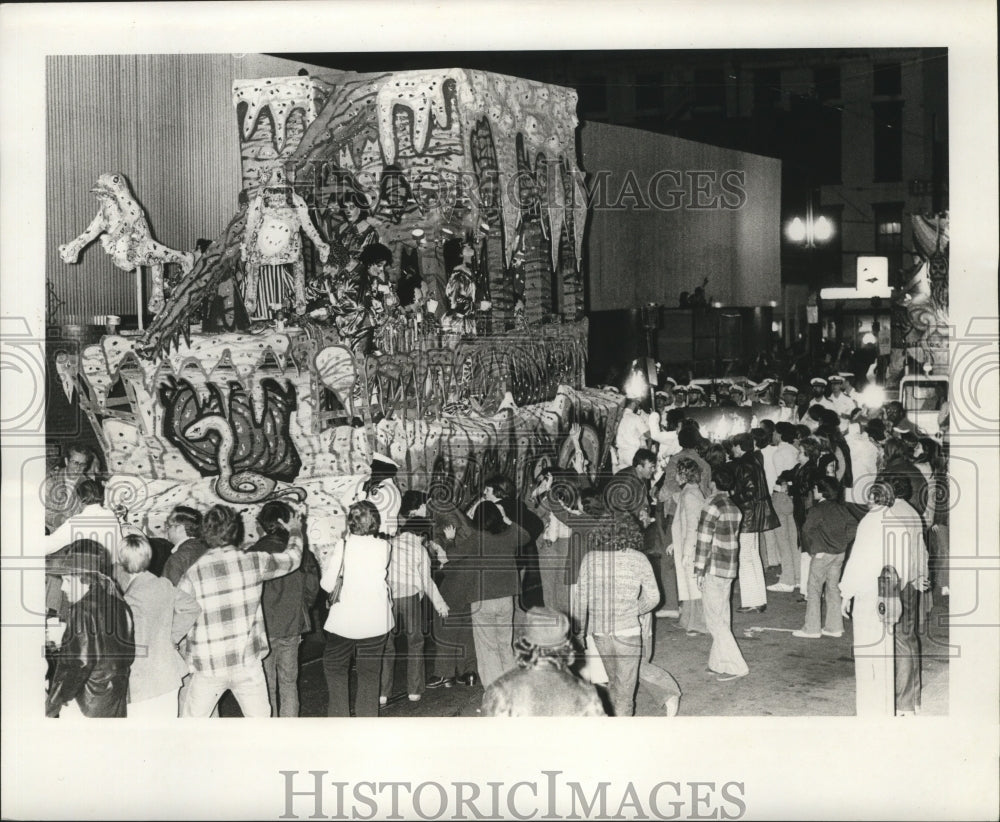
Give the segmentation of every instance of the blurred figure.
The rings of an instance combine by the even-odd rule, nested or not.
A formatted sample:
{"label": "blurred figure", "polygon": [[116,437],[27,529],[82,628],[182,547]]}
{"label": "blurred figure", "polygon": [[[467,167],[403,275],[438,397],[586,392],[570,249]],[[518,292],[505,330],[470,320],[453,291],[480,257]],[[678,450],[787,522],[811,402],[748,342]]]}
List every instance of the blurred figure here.
{"label": "blurred figure", "polygon": [[922,434],[908,417],[902,404],[898,401],[891,401],[886,403],[883,409],[884,418],[886,422],[887,434],[891,436],[899,436],[905,434],[911,434],[920,435]]}
{"label": "blurred figure", "polygon": [[105,548],[90,540],[79,540],[46,558],[46,573],[59,578],[68,606],[65,612],[64,629],[55,654],[55,664],[46,699],[46,717],[122,718],[127,715],[129,673],[135,654],[133,615],[110,573],[112,569]]}
{"label": "blurred figure", "polygon": [[614,446],[612,453],[612,472],[616,473],[632,465],[633,457],[638,450],[645,449],[648,444],[650,425],[648,415],[641,409],[641,403],[639,399],[630,398],[626,400],[624,408],[615,433]]}
{"label": "blurred figure", "polygon": [[570,669],[575,659],[575,653],[569,635],[570,622],[566,615],[548,608],[534,607],[528,610],[524,625],[514,644],[516,668],[507,672],[488,687],[483,697],[482,716],[604,716],[605,712],[595,688],[574,675]]}
{"label": "blurred figure", "polygon": [[891,481],[897,478],[905,478],[908,482],[906,500],[922,517],[927,508],[929,498],[927,478],[914,463],[910,449],[902,439],[891,437],[886,440],[883,449],[883,464],[880,473]]}
{"label": "blurred figure", "polygon": [[123,594],[133,614],[135,646],[144,650],[136,655],[130,670],[128,717],[177,718],[179,713],[178,694],[187,667],[176,646],[187,635],[202,609],[190,594],[179,590],[167,579],[155,576],[147,570],[153,555],[149,540],[139,534],[125,536],[120,549],[119,562]]}
{"label": "blurred figure", "polygon": [[858,407],[854,399],[844,392],[845,382],[842,376],[836,374],[831,376],[829,380],[830,394],[820,404],[836,413],[838,417],[838,425],[843,433],[847,433],[848,422],[853,411]]}
{"label": "blurred figure", "polygon": [[916,467],[924,473],[928,483],[927,500],[927,508],[924,513],[924,520],[927,526],[927,540],[931,563],[932,577],[935,588],[943,595],[949,595],[948,561],[949,543],[950,486],[948,476],[948,459],[945,451],[937,440],[929,438],[921,438],[915,461]]}
{"label": "blurred figure", "polygon": [[524,612],[533,607],[540,607],[543,603],[543,593],[538,551],[538,541],[544,532],[545,526],[541,518],[526,505],[522,498],[517,495],[514,484],[509,478],[503,475],[495,475],[486,481],[483,494],[484,499],[490,500],[498,505],[510,521],[524,529],[528,536],[528,541],[522,548],[519,557],[519,568],[521,575],[521,608]]}
{"label": "blurred figure", "polygon": [[852,468],[853,484],[845,489],[845,503],[854,516],[859,519],[867,513],[868,501],[868,491],[878,473],[879,449],[866,429],[866,424],[858,409],[852,415],[845,440],[849,451]]}
{"label": "blurred figure", "polygon": [[570,613],[570,581],[567,577],[566,568],[572,560],[570,554],[573,538],[573,529],[563,511],[578,509],[580,494],[574,472],[563,469],[547,468],[541,472],[533,494],[539,515],[544,522],[544,530],[538,543],[539,568],[544,602],[546,606],[564,613]]}

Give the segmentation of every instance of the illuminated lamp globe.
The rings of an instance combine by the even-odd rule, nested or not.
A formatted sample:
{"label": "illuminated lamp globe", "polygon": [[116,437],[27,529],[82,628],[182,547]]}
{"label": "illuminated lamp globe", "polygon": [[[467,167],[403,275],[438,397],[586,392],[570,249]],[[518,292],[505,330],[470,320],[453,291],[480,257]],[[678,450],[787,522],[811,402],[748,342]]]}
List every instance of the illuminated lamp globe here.
{"label": "illuminated lamp globe", "polygon": [[786,235],[789,240],[796,243],[804,241],[806,237],[806,228],[805,224],[801,218],[796,217],[789,224],[786,229]]}
{"label": "illuminated lamp globe", "polygon": [[887,398],[885,388],[876,384],[868,384],[860,393],[859,398],[859,402],[862,406],[873,410],[881,408],[884,404]]}
{"label": "illuminated lamp globe", "polygon": [[866,332],[862,337],[861,344],[862,342],[862,346],[876,345],[878,341],[875,335],[870,332]]}
{"label": "illuminated lamp globe", "polygon": [[830,239],[833,235],[833,225],[826,217],[820,216],[814,225],[814,236],[816,240],[824,242]]}

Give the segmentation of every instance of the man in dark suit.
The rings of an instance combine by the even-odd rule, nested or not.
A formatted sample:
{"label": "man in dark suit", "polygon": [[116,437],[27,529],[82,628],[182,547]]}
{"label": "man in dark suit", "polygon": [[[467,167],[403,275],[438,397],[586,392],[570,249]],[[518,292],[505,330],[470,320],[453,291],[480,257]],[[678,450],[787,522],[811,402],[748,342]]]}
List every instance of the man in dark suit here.
{"label": "man in dark suit", "polygon": [[186,506],[176,506],[168,517],[166,523],[166,537],[175,546],[164,563],[162,575],[171,581],[176,586],[186,571],[208,550],[208,546],[200,539],[202,516],[197,510]]}

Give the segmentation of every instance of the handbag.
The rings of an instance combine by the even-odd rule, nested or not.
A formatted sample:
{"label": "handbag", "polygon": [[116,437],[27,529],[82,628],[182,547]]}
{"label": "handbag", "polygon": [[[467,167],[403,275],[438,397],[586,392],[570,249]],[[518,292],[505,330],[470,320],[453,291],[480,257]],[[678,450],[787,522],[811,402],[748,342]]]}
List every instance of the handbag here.
{"label": "handbag", "polygon": [[343,543],[342,557],[339,571],[336,580],[332,589],[328,594],[327,599],[327,608],[340,601],[344,578],[344,568],[346,557],[346,539]]}

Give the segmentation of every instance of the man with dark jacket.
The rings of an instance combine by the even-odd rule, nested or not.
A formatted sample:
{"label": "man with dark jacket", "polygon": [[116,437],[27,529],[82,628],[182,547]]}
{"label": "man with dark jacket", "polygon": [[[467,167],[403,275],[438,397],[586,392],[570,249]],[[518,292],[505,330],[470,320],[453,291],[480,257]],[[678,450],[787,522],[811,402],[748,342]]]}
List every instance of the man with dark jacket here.
{"label": "man with dark jacket", "polygon": [[65,615],[65,629],[55,656],[55,666],[46,699],[46,716],[51,717],[78,715],[95,718],[120,718],[126,716],[130,667],[135,656],[133,616],[111,575],[109,559],[103,546],[89,540],[79,540],[46,558],[46,572],[60,578],[69,605]]}
{"label": "man with dark jacket", "polygon": [[524,612],[533,607],[541,607],[543,603],[541,577],[537,545],[537,541],[542,535],[545,529],[542,519],[529,509],[522,499],[517,496],[514,484],[509,478],[503,475],[496,475],[485,483],[483,498],[498,504],[508,519],[523,529],[528,534],[528,540],[521,546],[517,560],[521,579],[520,607]]}
{"label": "man with dark jacket", "polygon": [[[270,650],[269,655],[262,660],[270,699],[272,716],[297,717],[299,712],[298,682],[299,668],[299,648],[303,634],[311,630],[310,610],[319,591],[319,568],[311,552],[305,551],[299,568],[284,576],[268,580],[264,583],[261,601]],[[272,501],[263,505],[256,520],[264,536],[246,550],[277,554],[286,551],[289,538],[288,528],[293,513],[284,502]]]}
{"label": "man with dark jacket", "polygon": [[174,546],[162,569],[162,575],[176,586],[189,568],[207,551],[209,547],[200,539],[202,516],[197,510],[186,506],[176,506],[166,520],[166,537]]}
{"label": "man with dark jacket", "polygon": [[766,607],[766,589],[759,543],[759,534],[777,528],[779,521],[772,504],[762,461],[754,453],[755,447],[752,434],[742,433],[733,438],[733,464],[735,482],[731,497],[740,509],[742,514],[739,542],[739,582],[741,602],[740,612],[763,612]]}

